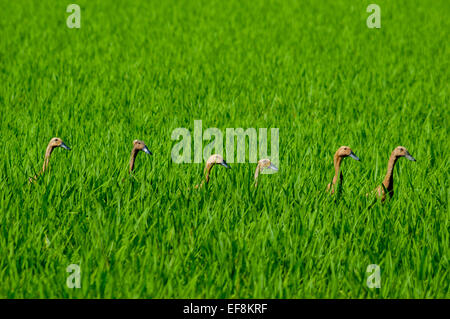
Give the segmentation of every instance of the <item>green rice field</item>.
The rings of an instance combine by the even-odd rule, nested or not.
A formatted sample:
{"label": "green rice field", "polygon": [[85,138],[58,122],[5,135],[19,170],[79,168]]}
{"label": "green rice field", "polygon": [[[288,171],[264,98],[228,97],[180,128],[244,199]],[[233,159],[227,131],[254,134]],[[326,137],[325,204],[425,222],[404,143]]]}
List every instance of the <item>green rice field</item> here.
{"label": "green rice field", "polygon": [[[175,0],[84,0],[62,1],[0,0],[0,298],[450,298],[449,121],[450,2],[446,0],[353,1],[349,0]],[[257,189],[254,185],[255,162],[237,163],[222,153],[232,169],[214,166],[209,184],[199,189],[192,188],[204,178],[203,163],[175,163],[170,155],[177,141],[171,138],[173,130],[185,127],[193,137],[195,120],[202,120],[202,129],[217,128],[224,133],[224,151],[227,128],[268,128],[279,128],[279,172],[260,176]],[[394,196],[383,204],[370,193],[383,181],[391,151],[399,145],[406,147],[416,162],[400,157],[394,169]],[[343,159],[341,170],[344,177],[341,194],[330,195],[325,189],[334,176],[333,155],[340,146],[348,145],[361,160]],[[47,145],[52,137],[60,137],[72,150],[54,149],[48,171],[32,184],[27,180],[41,170]],[[138,154],[134,174],[129,174],[128,163],[135,138],[144,141],[153,155]],[[81,28],[70,28],[66,25],[68,4],[77,3],[81,9]],[[368,28],[366,7],[375,2],[381,9],[381,28]],[[81,288],[69,288],[67,266],[79,265]],[[379,265],[381,288],[369,288],[367,266]]]}

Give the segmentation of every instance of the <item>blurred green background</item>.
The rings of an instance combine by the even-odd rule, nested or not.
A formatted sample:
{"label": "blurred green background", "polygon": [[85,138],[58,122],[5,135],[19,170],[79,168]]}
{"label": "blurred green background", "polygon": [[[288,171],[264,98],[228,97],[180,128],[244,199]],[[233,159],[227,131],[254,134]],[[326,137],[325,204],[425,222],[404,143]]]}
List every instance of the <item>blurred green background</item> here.
{"label": "blurred green background", "polygon": [[[368,1],[297,1],[291,0],[213,1],[77,1],[81,8],[81,29],[69,29],[66,25],[68,1],[1,1],[0,18],[0,298],[449,298],[449,110],[448,103],[450,2],[443,0],[375,1],[381,8],[381,29],[369,29],[366,25]],[[202,180],[203,164],[173,164],[171,132],[180,126],[193,130],[194,120],[202,120],[204,128],[280,128],[280,172],[262,176],[257,191],[253,186],[254,163],[232,164],[232,170],[214,167],[210,185],[198,191],[191,188]],[[395,194],[391,201],[368,208],[373,200],[364,195],[382,182],[390,153],[398,145],[405,146],[418,162],[400,159],[394,172]],[[334,175],[333,155],[340,145],[349,145],[362,161],[344,160],[342,170],[345,177],[342,196],[335,202],[324,190]],[[73,151],[54,150],[49,173],[31,186],[26,180],[41,168],[47,143],[58,135]],[[134,176],[128,176],[128,160],[134,138],[144,140],[154,156],[138,155]],[[378,264],[381,269],[381,289],[369,289],[366,284],[368,264]],[[81,266],[81,289],[69,289],[66,284],[68,264]]]}

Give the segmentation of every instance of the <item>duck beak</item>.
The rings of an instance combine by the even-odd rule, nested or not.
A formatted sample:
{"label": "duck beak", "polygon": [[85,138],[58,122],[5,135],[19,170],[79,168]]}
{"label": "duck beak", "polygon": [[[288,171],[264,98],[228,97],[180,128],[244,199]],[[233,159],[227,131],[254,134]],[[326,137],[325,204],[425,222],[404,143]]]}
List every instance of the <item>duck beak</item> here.
{"label": "duck beak", "polygon": [[271,164],[267,167],[269,168],[277,172],[278,172],[279,169],[275,166],[272,164]]}
{"label": "duck beak", "polygon": [[146,145],[143,149],[143,151],[147,154],[152,155],[152,152],[150,151],[149,150]]}
{"label": "duck beak", "polygon": [[410,152],[407,152],[405,156],[408,160],[412,161],[416,161],[417,160],[408,153]]}
{"label": "duck beak", "polygon": [[232,169],[231,168],[224,160],[219,164],[221,165],[228,169]]}
{"label": "duck beak", "polygon": [[61,142],[60,148],[61,147],[67,150],[71,151],[71,148],[67,146],[64,142]]}
{"label": "duck beak", "polygon": [[360,161],[360,160],[352,151],[349,156],[355,160]]}

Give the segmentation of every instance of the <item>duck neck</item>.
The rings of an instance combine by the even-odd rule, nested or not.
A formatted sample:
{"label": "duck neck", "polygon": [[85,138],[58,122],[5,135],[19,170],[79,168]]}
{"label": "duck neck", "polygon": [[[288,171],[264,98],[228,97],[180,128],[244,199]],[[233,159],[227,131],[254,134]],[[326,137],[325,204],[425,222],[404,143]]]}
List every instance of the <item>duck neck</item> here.
{"label": "duck neck", "polygon": [[41,173],[44,173],[48,167],[49,165],[49,161],[52,153],[55,147],[51,144],[50,143],[47,147],[45,155],[44,162]]}
{"label": "duck neck", "polygon": [[393,154],[391,154],[388,164],[387,172],[385,178],[383,182],[384,187],[389,191],[393,189],[393,172],[395,164],[397,160],[397,157]]}
{"label": "duck neck", "polygon": [[214,165],[214,163],[207,163],[206,167],[205,168],[205,179],[206,183],[209,183],[210,177],[210,172],[212,168]]}
{"label": "duck neck", "polygon": [[255,174],[254,176],[255,182],[255,186],[257,186],[257,183],[258,177],[261,171],[261,167],[259,163],[256,168]]}
{"label": "duck neck", "polygon": [[340,168],[342,160],[342,157],[341,157],[336,154],[334,157],[334,162],[335,174],[333,178],[332,184],[334,185],[336,184],[338,180],[338,176],[340,176],[340,182],[342,182],[343,178],[342,172],[340,172]]}
{"label": "duck neck", "polygon": [[135,161],[136,157],[139,151],[139,150],[135,148],[137,147],[133,147],[132,151],[131,152],[130,160],[129,165],[129,172],[132,173],[133,169],[134,171]]}

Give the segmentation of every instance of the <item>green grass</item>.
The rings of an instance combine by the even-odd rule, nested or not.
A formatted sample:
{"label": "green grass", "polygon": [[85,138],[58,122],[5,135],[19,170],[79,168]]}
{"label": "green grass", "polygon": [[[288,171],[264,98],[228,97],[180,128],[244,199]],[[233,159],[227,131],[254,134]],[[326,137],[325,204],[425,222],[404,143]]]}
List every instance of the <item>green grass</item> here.
{"label": "green grass", "polygon": [[[381,8],[381,29],[366,28],[366,7],[374,1],[297,1],[291,0],[209,1],[76,1],[81,7],[81,30],[66,28],[66,1],[1,1],[0,13],[0,297],[7,298],[449,298],[449,107],[448,103],[450,6],[446,0],[375,1]],[[203,120],[203,128],[280,128],[280,173],[262,176],[256,192],[251,181],[256,164],[231,164],[232,170],[215,167],[209,188],[187,191],[202,178],[203,164],[174,164],[171,159],[171,131],[179,126],[192,130],[195,119]],[[395,170],[395,195],[391,202],[368,209],[371,202],[364,195],[382,182],[390,153],[397,145],[405,145],[418,162],[400,159]],[[333,176],[332,155],[340,145],[349,145],[362,161],[343,160],[344,190],[337,204],[324,191]],[[35,184],[29,186],[26,179],[41,168],[46,145],[53,136],[61,137],[73,151],[54,150],[50,172]],[[144,139],[154,156],[138,155],[134,178],[126,172],[133,139]],[[81,289],[68,289],[66,283],[68,264],[81,265]],[[370,263],[381,266],[381,289],[368,289],[366,268]]]}

